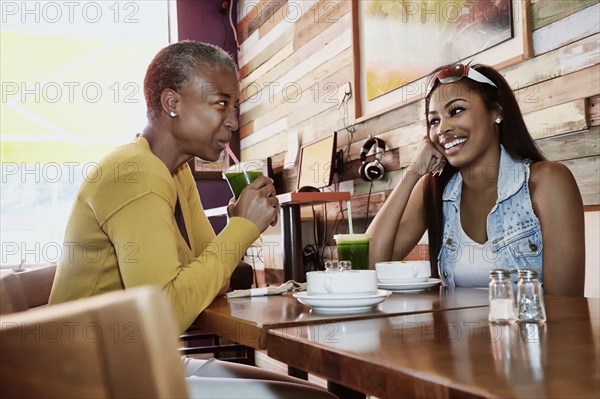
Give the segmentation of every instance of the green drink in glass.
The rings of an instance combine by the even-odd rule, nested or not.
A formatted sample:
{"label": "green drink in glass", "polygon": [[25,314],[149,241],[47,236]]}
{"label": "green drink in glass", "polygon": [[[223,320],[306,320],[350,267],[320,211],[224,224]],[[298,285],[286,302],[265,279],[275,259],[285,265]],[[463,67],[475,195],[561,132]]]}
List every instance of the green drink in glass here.
{"label": "green drink in glass", "polygon": [[238,199],[243,189],[258,177],[263,175],[263,161],[246,161],[233,165],[223,172],[223,176],[228,182],[231,190],[236,200]]}
{"label": "green drink in glass", "polygon": [[338,256],[338,260],[341,261],[345,260],[350,261],[354,270],[364,270],[369,269],[369,242],[370,236],[367,234],[339,234],[334,236],[337,246]]}

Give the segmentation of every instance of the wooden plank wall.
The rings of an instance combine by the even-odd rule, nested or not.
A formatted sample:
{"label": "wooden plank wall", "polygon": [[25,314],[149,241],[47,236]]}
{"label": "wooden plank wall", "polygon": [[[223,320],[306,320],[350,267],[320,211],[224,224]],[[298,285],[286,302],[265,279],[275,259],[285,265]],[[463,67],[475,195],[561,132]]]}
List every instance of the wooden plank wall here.
{"label": "wooden plank wall", "polygon": [[[367,210],[367,195],[370,189],[369,215],[373,215],[382,204],[397,181],[403,168],[411,159],[418,140],[425,133],[422,101],[410,102],[357,124],[352,135],[345,127],[355,122],[355,109],[352,101],[338,108],[338,92],[344,83],[353,81],[352,6],[350,0],[239,0],[237,28],[241,85],[241,155],[243,159],[272,157],[276,171],[283,173],[283,191],[293,190],[295,183],[295,169],[283,169],[289,136],[297,136],[301,145],[338,131],[338,147],[346,152],[347,162],[342,180],[351,180],[354,186],[353,213],[357,219],[364,218]],[[576,177],[586,206],[596,208],[600,203],[599,165],[600,161],[600,41],[598,20],[600,5],[598,0],[530,0],[533,57],[500,70],[514,89],[527,123],[538,144],[549,159],[559,161],[568,166]],[[387,171],[386,178],[373,184],[362,181],[358,175],[360,148],[370,134],[386,140],[387,150],[383,162]],[[340,204],[331,204],[329,216],[340,213]]]}

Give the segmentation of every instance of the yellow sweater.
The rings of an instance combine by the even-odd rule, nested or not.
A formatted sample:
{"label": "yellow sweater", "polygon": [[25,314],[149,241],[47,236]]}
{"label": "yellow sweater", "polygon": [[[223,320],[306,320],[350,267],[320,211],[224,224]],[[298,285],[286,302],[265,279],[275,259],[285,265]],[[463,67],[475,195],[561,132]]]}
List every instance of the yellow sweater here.
{"label": "yellow sweater", "polygon": [[[217,237],[202,208],[193,177],[186,163],[172,176],[164,163],[152,153],[146,138],[140,137],[131,143],[117,148],[90,171],[79,191],[67,225],[62,253],[50,298],[50,304],[54,304],[130,287],[149,285],[160,287],[170,298],[180,330],[184,331],[226,285],[232,273],[248,246],[258,238],[260,233],[254,223],[244,218],[234,217]],[[174,215],[177,198],[179,198],[190,246],[186,242],[179,230]]]}

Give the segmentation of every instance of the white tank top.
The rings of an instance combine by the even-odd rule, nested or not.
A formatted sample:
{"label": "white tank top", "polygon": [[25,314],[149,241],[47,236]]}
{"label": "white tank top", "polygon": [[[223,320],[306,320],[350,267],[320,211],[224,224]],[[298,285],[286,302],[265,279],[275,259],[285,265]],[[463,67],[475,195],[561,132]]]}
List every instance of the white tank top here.
{"label": "white tank top", "polygon": [[484,288],[488,288],[489,280],[489,271],[496,268],[493,254],[491,251],[491,245],[478,243],[471,239],[464,231],[460,222],[460,214],[457,220],[459,220],[460,240],[459,255],[454,267],[454,282],[457,287]]}

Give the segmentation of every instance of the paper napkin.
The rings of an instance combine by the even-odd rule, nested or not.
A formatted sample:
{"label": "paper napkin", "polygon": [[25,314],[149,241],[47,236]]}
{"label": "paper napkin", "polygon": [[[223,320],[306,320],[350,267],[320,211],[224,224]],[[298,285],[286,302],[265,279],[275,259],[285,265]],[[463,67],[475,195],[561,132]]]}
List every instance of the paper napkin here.
{"label": "paper napkin", "polygon": [[247,289],[243,290],[236,290],[225,294],[226,298],[230,298],[251,297],[255,296],[276,295],[282,294],[291,290],[298,291],[306,291],[306,283],[299,283],[293,280],[290,280],[285,283],[277,287],[273,286]]}

